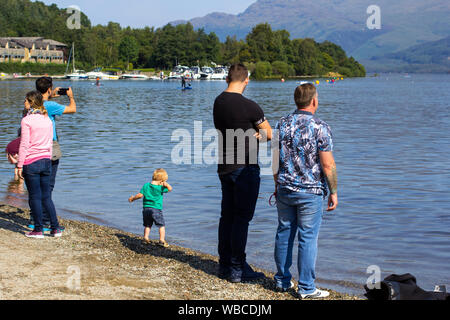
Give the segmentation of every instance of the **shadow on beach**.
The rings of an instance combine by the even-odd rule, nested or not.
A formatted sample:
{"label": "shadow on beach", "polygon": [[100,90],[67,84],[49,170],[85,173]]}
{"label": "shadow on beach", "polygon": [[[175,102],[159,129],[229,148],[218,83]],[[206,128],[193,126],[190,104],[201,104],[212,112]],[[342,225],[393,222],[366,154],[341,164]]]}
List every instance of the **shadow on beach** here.
{"label": "shadow on beach", "polygon": [[23,234],[30,230],[25,227],[29,224],[29,220],[22,216],[26,214],[24,210],[19,208],[15,208],[0,204],[0,229],[4,229]]}
{"label": "shadow on beach", "polygon": [[[182,250],[174,245],[168,248],[162,247],[155,242],[148,243],[143,243],[141,238],[132,237],[125,234],[117,233],[116,235],[124,247],[128,248],[138,254],[146,254],[167,259],[173,259],[179,262],[187,264],[191,267],[212,276],[218,277],[218,270],[219,266],[218,261],[204,254],[198,253],[195,254],[193,250],[183,248]],[[275,281],[265,274],[265,277],[256,281],[250,282],[246,282],[246,284],[258,285],[267,290],[276,290]],[[189,250],[193,252],[191,255]]]}

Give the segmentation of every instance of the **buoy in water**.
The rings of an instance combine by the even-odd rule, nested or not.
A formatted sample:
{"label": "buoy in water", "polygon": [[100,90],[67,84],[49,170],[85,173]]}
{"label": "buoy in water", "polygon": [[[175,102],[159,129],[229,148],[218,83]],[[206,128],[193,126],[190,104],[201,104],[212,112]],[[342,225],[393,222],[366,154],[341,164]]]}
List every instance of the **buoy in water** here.
{"label": "buoy in water", "polygon": [[281,82],[285,82],[285,79],[283,78],[281,78]]}
{"label": "buoy in water", "polygon": [[318,81],[317,79],[316,84],[319,85],[320,83],[319,79]]}

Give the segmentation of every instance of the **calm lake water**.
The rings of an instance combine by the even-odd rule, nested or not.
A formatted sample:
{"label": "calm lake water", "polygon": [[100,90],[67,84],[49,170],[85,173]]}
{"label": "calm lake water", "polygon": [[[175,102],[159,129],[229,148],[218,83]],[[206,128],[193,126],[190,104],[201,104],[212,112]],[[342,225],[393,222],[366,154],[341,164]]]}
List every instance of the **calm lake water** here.
{"label": "calm lake water", "polygon": [[[322,79],[319,87],[319,116],[331,126],[334,134],[336,163],[338,167],[340,206],[335,213],[326,215],[321,229],[317,265],[318,285],[350,293],[362,294],[369,266],[378,264],[384,277],[392,273],[411,273],[417,277],[419,286],[432,291],[436,283],[450,285],[450,140],[449,91],[450,75],[382,75],[376,78],[346,79],[331,86]],[[78,114],[61,116],[56,122],[64,156],[61,161],[54,198],[59,214],[66,218],[84,220],[115,227],[138,234],[142,234],[141,202],[127,203],[128,196],[139,192],[141,186],[150,180],[154,169],[161,167],[167,169],[174,192],[165,197],[164,210],[167,226],[167,237],[170,242],[216,255],[217,232],[220,210],[221,192],[215,164],[176,165],[172,163],[171,154],[178,141],[171,141],[173,130],[186,129],[194,136],[194,121],[202,121],[203,131],[213,128],[212,107],[215,97],[225,89],[225,82],[196,82],[192,91],[182,93],[177,82],[127,81],[105,82],[99,89],[90,82],[55,81],[56,86],[72,86],[77,100]],[[272,271],[276,270],[273,259],[274,239],[277,226],[277,211],[267,203],[273,190],[272,176],[262,176],[261,192],[254,219],[251,224],[247,250],[249,262]],[[4,148],[17,134],[24,95],[35,85],[33,81],[1,81],[0,86],[0,147]],[[261,104],[272,126],[282,116],[294,110],[293,93],[297,82],[274,82],[251,82],[245,95]],[[26,206],[27,195],[14,183],[12,166],[4,159],[0,164],[0,200],[9,204]],[[157,231],[152,229],[152,238],[157,238]],[[296,277],[297,272],[294,264],[292,271]]]}

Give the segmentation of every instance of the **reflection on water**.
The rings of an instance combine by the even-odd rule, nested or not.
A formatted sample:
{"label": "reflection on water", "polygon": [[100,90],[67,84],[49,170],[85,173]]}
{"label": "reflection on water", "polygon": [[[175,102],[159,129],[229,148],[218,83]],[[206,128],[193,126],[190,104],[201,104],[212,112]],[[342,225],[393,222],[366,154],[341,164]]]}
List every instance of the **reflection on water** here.
{"label": "reflection on water", "polygon": [[[364,79],[347,79],[333,85],[319,84],[319,116],[330,124],[334,134],[336,163],[338,167],[340,206],[335,213],[325,215],[320,235],[317,274],[324,286],[358,293],[367,279],[366,268],[371,265],[379,265],[384,276],[393,273],[413,273],[423,289],[432,290],[435,284],[450,284],[450,223],[448,191],[450,187],[450,150],[449,75],[414,75],[406,79],[398,74]],[[53,198],[60,215],[109,225],[140,234],[142,230],[141,203],[128,204],[129,194],[135,194],[149,180],[154,169],[161,167],[168,171],[174,191],[165,197],[164,209],[168,240],[209,253],[216,254],[218,224],[221,198],[220,185],[214,165],[176,165],[171,162],[171,151],[178,142],[171,142],[172,131],[186,128],[194,137],[194,121],[202,121],[204,131],[212,128],[212,106],[215,98],[225,87],[224,82],[198,82],[190,92],[181,92],[176,82],[104,82],[100,89],[87,82],[62,82],[58,86],[73,85],[78,107],[77,115],[64,115],[57,120],[63,153]],[[276,209],[268,205],[273,189],[273,178],[263,175],[260,197],[254,219],[251,224],[248,245],[248,261],[274,271],[273,250],[277,219]],[[251,82],[245,95],[261,104],[271,124],[294,109],[293,94],[296,82]],[[0,148],[15,137],[20,121],[23,97],[35,83],[26,81],[0,81]],[[11,166],[5,161],[0,161],[0,192],[7,190],[11,176]],[[14,201],[22,201],[26,206],[26,195],[20,194]],[[295,263],[291,271],[296,275]]]}
{"label": "reflection on water", "polygon": [[4,197],[3,202],[9,205],[18,207],[22,207],[26,206],[27,202],[27,192],[25,186],[24,180],[22,179],[12,179],[7,185],[6,193],[5,193]]}

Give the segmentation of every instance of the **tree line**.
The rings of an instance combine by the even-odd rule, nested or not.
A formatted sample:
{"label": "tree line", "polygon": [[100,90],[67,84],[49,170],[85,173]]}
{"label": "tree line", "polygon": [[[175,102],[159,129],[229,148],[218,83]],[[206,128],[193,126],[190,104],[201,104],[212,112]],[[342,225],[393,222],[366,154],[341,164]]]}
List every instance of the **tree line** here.
{"label": "tree line", "polygon": [[98,66],[124,69],[141,68],[149,68],[160,70],[171,70],[176,64],[189,65],[209,65],[213,62],[217,64],[228,65],[237,62],[245,63],[252,72],[254,78],[261,79],[272,76],[288,77],[293,76],[308,76],[323,75],[329,72],[336,72],[347,77],[365,76],[365,68],[352,57],[348,58],[344,50],[339,46],[330,42],[317,43],[312,39],[291,39],[288,30],[273,30],[269,24],[259,24],[243,39],[239,40],[234,37],[228,37],[222,43],[215,33],[208,33],[203,29],[195,30],[192,24],[167,25],[156,29],[152,27],[139,28],[121,27],[119,23],[110,22],[106,25],[92,26],[87,16],[81,14],[81,30],[71,30],[65,25],[69,14],[55,5],[48,6],[41,2],[32,2],[28,0],[0,0],[0,37],[15,36],[21,37],[42,36],[68,44],[75,43],[77,67],[88,70]]}

